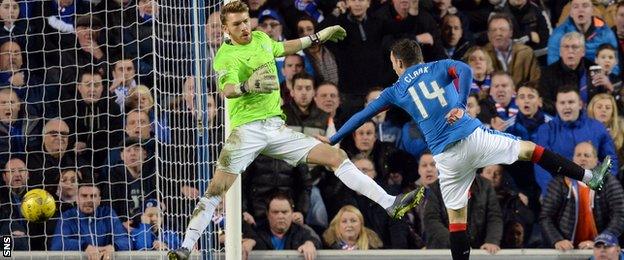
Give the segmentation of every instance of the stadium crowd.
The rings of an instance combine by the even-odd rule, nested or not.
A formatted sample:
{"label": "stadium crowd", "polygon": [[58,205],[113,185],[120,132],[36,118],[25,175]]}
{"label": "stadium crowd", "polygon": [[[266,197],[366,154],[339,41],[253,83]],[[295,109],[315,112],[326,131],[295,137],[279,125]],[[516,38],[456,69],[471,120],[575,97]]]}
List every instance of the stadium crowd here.
{"label": "stadium crowd", "polygon": [[[340,25],[348,31],[345,41],[315,46],[277,60],[286,125],[307,135],[331,136],[351,116],[397,80],[389,59],[389,46],[399,38],[413,38],[421,44],[426,62],[450,58],[464,61],[472,67],[473,79],[466,111],[493,129],[532,141],[565,156],[588,170],[608,155],[615,159],[612,174],[601,191],[592,191],[583,183],[564,177],[551,177],[544,169],[522,161],[509,165],[491,165],[479,170],[470,190],[468,227],[472,247],[494,252],[507,248],[594,249],[596,254],[619,255],[619,241],[624,242],[624,121],[621,114],[624,108],[624,2],[580,0],[468,0],[249,0],[252,27],[279,41],[306,36],[330,25]],[[158,0],[0,0],[0,60],[0,162],[2,169],[0,200],[0,234],[14,236],[14,250],[81,250],[92,256],[107,255],[114,251],[176,249],[196,200],[201,196],[197,166],[203,159],[214,162],[222,141],[222,96],[205,95],[210,153],[207,157],[196,157],[196,124],[199,108],[195,94],[196,75],[155,62],[158,51],[190,39],[174,25],[156,25],[169,11],[160,10]],[[378,204],[344,186],[328,168],[312,165],[291,166],[284,162],[260,155],[243,174],[243,250],[295,250],[340,249],[344,250],[449,248],[448,217],[443,204],[434,161],[418,128],[400,108],[391,108],[364,124],[340,144],[359,169],[394,195],[415,189],[419,185],[427,186],[425,201],[401,220],[392,220]],[[59,203],[54,217],[43,223],[25,222],[19,209],[23,194],[33,188],[45,188]],[[210,61],[223,41],[219,9],[206,13],[206,49]],[[215,243],[223,243],[223,215],[215,214]],[[207,67],[209,89],[216,93],[217,72]],[[168,40],[154,44],[156,31]],[[173,60],[184,60],[189,54],[182,51]]]}

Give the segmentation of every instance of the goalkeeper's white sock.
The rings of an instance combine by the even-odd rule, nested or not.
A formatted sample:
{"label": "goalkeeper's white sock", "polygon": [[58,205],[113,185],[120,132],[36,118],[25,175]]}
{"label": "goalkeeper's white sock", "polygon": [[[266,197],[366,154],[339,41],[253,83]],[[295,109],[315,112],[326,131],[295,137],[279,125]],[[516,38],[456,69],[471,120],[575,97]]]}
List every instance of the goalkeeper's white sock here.
{"label": "goalkeeper's white sock", "polygon": [[335,172],[335,175],[349,188],[365,196],[379,204],[385,209],[389,208],[393,204],[395,197],[390,195],[372,179],[359,170],[349,159],[346,159]]}
{"label": "goalkeeper's white sock", "polygon": [[212,218],[214,212],[216,208],[219,204],[221,200],[221,196],[214,196],[207,198],[202,196],[196,206],[186,231],[182,247],[192,250],[195,244],[203,232],[209,224]]}

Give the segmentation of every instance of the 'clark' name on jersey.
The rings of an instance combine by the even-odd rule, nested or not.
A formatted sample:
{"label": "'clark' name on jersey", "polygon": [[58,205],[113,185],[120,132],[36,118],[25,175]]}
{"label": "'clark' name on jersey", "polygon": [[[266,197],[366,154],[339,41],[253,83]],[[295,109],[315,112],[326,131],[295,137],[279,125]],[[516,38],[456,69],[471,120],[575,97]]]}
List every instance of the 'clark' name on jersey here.
{"label": "'clark' name on jersey", "polygon": [[421,74],[425,73],[429,73],[429,68],[428,66],[426,67],[422,67],[418,69],[413,71],[405,76],[403,79],[407,84],[411,83],[411,81],[417,78]]}

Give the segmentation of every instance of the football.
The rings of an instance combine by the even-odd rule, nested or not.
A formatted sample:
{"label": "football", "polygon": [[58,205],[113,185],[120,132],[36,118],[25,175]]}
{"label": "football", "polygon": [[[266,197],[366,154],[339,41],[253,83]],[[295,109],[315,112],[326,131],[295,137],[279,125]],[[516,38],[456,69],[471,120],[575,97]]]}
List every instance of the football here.
{"label": "football", "polygon": [[42,189],[34,189],[27,192],[22,199],[21,210],[22,215],[27,221],[32,222],[42,222],[46,221],[53,216],[56,210],[56,203],[52,195],[51,195],[46,191]]}

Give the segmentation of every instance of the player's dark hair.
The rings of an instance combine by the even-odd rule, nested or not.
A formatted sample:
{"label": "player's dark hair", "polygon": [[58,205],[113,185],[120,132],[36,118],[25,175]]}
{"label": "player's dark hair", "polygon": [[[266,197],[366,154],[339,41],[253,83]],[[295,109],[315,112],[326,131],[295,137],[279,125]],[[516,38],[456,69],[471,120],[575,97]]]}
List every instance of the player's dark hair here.
{"label": "player's dark hair", "polygon": [[244,13],[249,11],[249,7],[244,3],[241,1],[234,1],[225,5],[221,8],[220,19],[222,24],[226,24],[226,22],[227,14],[232,13]]}
{"label": "player's dark hair", "polygon": [[315,90],[316,88],[316,84],[314,77],[306,72],[305,70],[294,75],[291,81],[291,83],[294,87],[294,83],[299,79],[310,80],[313,82],[313,86]]}
{"label": "player's dark hair", "polygon": [[488,28],[489,30],[489,26],[492,21],[500,19],[503,20],[507,21],[508,24],[511,31],[513,31],[513,24],[511,19],[509,15],[505,13],[495,13],[489,17],[488,22]]}
{"label": "player's dark hair", "polygon": [[[580,94],[577,86],[570,84],[565,84],[557,89],[556,96],[557,97],[560,93],[568,93],[572,92],[576,93],[579,97],[580,99]],[[556,97],[555,99],[556,102]]]}
{"label": "player's dark hair", "polygon": [[423,58],[421,49],[419,45],[415,40],[407,39],[400,39],[393,44],[391,48],[391,52],[394,57],[395,58],[402,61],[405,65],[406,68],[413,65],[418,64],[423,62]]}
{"label": "player's dark hair", "polygon": [[293,200],[289,193],[282,191],[277,190],[268,197],[266,201],[266,209],[268,213],[270,209],[270,203],[274,200],[285,200],[289,202],[291,209],[295,209],[294,208],[295,205]]}

